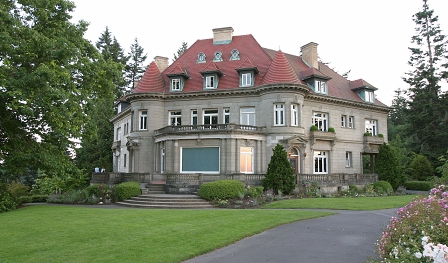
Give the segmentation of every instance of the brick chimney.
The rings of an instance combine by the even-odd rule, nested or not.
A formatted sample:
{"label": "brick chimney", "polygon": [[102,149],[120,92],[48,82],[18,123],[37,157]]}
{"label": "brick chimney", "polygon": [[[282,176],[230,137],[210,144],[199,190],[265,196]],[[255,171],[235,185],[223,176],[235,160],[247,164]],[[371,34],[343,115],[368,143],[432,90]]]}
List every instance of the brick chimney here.
{"label": "brick chimney", "polygon": [[311,42],[301,47],[302,59],[308,66],[317,69],[319,69],[318,62],[318,57],[317,48],[318,44],[313,42]]}
{"label": "brick chimney", "polygon": [[160,72],[163,72],[168,66],[168,59],[167,57],[157,56],[153,58],[155,59],[154,60]]}
{"label": "brick chimney", "polygon": [[232,42],[232,38],[233,32],[234,31],[232,27],[226,27],[224,28],[219,28],[213,29],[213,45],[216,45],[229,44]]}

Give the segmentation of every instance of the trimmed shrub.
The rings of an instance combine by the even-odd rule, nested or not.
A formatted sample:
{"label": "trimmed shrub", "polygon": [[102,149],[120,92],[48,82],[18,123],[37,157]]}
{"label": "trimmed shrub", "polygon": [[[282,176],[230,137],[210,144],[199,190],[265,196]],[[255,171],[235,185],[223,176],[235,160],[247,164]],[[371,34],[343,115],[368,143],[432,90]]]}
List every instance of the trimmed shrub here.
{"label": "trimmed shrub", "polygon": [[136,182],[125,182],[116,186],[113,193],[117,201],[122,201],[141,194],[140,184]]}
{"label": "trimmed shrub", "polygon": [[328,133],[329,132],[335,133],[335,128],[331,127],[329,127],[328,129]]}
{"label": "trimmed shrub", "polygon": [[412,179],[422,181],[426,180],[433,175],[433,169],[431,164],[426,156],[419,154],[415,156],[410,165],[411,180]]}
{"label": "trimmed shrub", "polygon": [[373,182],[373,187],[378,194],[385,194],[383,193],[389,194],[393,193],[393,189],[390,183],[386,181],[378,181],[374,183]]}
{"label": "trimmed shrub", "polygon": [[11,195],[7,190],[7,185],[2,183],[0,183],[0,213],[3,212],[5,212],[16,209],[17,205],[17,204],[14,199]]}
{"label": "trimmed shrub", "polygon": [[319,130],[317,126],[316,125],[312,125],[310,128],[310,131],[318,131]]}
{"label": "trimmed shrub", "polygon": [[18,202],[21,204],[28,203],[32,203],[32,196],[21,196],[18,198]]}
{"label": "trimmed shrub", "polygon": [[281,192],[287,194],[291,193],[296,187],[295,181],[296,182],[295,172],[292,167],[288,159],[287,153],[284,148],[281,144],[277,144],[273,150],[273,154],[271,157],[265,177],[263,180],[263,186],[265,190],[273,190],[275,194]]}
{"label": "trimmed shrub", "polygon": [[405,188],[408,190],[425,191],[429,191],[432,187],[432,183],[427,181],[406,181],[404,184]]}
{"label": "trimmed shrub", "polygon": [[216,181],[205,183],[200,186],[199,193],[200,197],[209,200],[223,199],[232,198],[237,198],[240,193],[244,193],[244,186],[242,182],[234,180],[220,180]]}
{"label": "trimmed shrub", "polygon": [[403,174],[400,166],[400,162],[396,155],[391,146],[384,143],[379,147],[379,154],[377,155],[375,167],[375,172],[379,174],[379,180],[389,182],[393,189],[396,190],[403,182]]}

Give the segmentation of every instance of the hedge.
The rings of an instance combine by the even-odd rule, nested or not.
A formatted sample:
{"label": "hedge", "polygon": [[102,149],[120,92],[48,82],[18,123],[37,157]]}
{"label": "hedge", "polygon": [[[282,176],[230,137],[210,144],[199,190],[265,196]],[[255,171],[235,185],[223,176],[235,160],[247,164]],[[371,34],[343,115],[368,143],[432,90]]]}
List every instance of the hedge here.
{"label": "hedge", "polygon": [[118,185],[114,188],[114,195],[116,200],[118,201],[122,201],[141,194],[141,191],[140,184],[136,182],[125,182]]}
{"label": "hedge", "polygon": [[200,186],[199,193],[200,197],[209,200],[225,199],[230,198],[234,198],[238,197],[240,193],[244,193],[244,186],[241,181],[231,180],[219,180],[216,181],[205,183]]}
{"label": "hedge", "polygon": [[406,181],[404,184],[404,185],[407,190],[426,191],[430,191],[432,187],[432,183],[427,181]]}

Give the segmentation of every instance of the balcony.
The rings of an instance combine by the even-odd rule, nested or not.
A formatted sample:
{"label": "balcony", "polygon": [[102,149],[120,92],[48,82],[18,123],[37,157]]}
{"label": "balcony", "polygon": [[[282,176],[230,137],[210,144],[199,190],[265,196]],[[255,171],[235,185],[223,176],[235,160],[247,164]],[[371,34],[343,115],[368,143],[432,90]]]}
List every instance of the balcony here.
{"label": "balcony", "polygon": [[383,144],[384,143],[384,139],[383,137],[373,136],[364,136],[364,152],[367,153],[379,153],[379,146]]}
{"label": "balcony", "polygon": [[249,125],[231,124],[210,124],[208,125],[188,125],[168,126],[154,131],[155,136],[171,134],[186,134],[209,133],[215,133],[219,132],[224,133],[232,133],[255,134],[264,134],[266,130],[266,127],[253,126]]}
{"label": "balcony", "polygon": [[337,139],[336,138],[336,134],[335,132],[319,131],[310,131],[311,138],[311,142],[313,145],[315,144],[317,140],[328,141],[331,143],[331,147],[333,147],[335,144]]}

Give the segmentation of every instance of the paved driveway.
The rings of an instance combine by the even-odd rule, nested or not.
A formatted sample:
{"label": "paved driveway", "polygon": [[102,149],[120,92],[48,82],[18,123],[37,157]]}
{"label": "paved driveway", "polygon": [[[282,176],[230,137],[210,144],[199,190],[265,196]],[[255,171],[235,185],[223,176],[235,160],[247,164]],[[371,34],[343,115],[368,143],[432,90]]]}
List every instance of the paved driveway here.
{"label": "paved driveway", "polygon": [[375,244],[381,233],[388,223],[391,217],[395,215],[396,209],[372,211],[336,211],[337,215],[301,221],[277,227],[251,237],[246,238],[228,246],[183,262],[187,263],[234,263],[271,262],[286,263],[290,262],[303,263],[363,263],[370,257],[378,257],[375,253]]}

